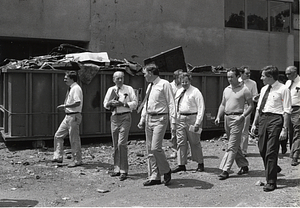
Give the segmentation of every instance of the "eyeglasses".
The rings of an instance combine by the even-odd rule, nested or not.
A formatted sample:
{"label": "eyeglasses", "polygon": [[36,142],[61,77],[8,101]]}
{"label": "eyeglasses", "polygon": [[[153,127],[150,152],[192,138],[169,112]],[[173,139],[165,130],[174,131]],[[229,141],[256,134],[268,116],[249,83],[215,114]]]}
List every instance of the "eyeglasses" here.
{"label": "eyeglasses", "polygon": [[291,73],[285,73],[287,76],[293,74]]}
{"label": "eyeglasses", "polygon": [[252,73],[248,72],[250,73],[245,73],[246,75],[250,75]]}

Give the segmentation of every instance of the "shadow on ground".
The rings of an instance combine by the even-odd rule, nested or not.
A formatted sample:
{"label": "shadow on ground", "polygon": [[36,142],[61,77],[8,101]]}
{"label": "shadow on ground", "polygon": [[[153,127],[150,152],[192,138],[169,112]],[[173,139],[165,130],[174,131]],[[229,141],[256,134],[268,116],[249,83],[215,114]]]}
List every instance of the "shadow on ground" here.
{"label": "shadow on ground", "polygon": [[0,207],[33,207],[37,205],[38,203],[38,201],[34,200],[25,200],[9,199],[0,199]]}

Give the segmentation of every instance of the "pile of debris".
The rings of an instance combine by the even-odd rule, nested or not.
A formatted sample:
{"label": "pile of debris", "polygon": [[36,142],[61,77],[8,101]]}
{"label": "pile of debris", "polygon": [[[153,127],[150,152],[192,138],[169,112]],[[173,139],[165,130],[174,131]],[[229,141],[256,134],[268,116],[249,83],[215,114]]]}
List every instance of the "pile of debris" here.
{"label": "pile of debris", "polygon": [[62,44],[55,48],[47,55],[34,57],[30,57],[29,59],[18,60],[12,59],[5,59],[0,68],[1,71],[14,70],[74,70],[78,71],[79,79],[85,84],[89,84],[93,78],[99,71],[104,70],[119,70],[124,71],[131,75],[131,76],[140,75],[142,70],[142,66],[140,64],[123,59],[123,60],[109,58],[107,53],[103,52],[97,53],[86,50],[86,49],[68,44]]}

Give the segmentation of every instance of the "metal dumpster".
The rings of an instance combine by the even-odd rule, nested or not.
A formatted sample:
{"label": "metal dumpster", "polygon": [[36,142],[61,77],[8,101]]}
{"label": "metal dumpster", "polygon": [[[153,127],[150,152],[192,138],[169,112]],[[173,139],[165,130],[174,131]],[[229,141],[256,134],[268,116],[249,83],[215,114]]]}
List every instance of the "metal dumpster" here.
{"label": "metal dumpster", "polygon": [[[64,112],[56,110],[56,106],[64,102],[67,87],[63,81],[64,74],[64,70],[2,70],[0,87],[2,88],[1,107],[1,113],[3,117],[2,123],[1,135],[5,141],[32,140],[43,140],[52,139],[54,134],[58,127],[64,116]],[[113,71],[100,71],[89,84],[84,84],[79,81],[84,94],[83,119],[81,126],[80,125],[82,138],[110,136],[110,117],[111,113],[103,108],[103,100],[108,87],[114,85],[112,78]],[[193,79],[192,84],[200,89],[205,99],[206,109],[203,127],[204,131],[215,130],[219,130],[223,127],[218,127],[213,124],[214,119],[217,113],[218,107],[221,101],[222,92],[227,83],[225,74],[206,73],[193,73]],[[125,74],[125,83],[130,85],[139,92],[139,101],[145,96],[145,91],[147,84],[143,76],[132,76]],[[141,116],[135,112],[132,113],[132,124],[130,134],[135,135],[144,134],[144,131],[136,128]],[[173,78],[173,72],[162,72],[161,77],[171,81]]]}

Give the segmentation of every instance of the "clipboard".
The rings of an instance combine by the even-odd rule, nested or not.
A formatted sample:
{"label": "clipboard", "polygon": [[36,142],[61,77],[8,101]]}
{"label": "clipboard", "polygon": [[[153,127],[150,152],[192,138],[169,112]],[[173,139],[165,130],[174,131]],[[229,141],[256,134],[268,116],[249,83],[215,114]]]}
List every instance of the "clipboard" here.
{"label": "clipboard", "polygon": [[108,100],[110,101],[113,100],[118,100],[119,98],[119,97],[115,90],[113,90],[112,89],[111,94]]}

